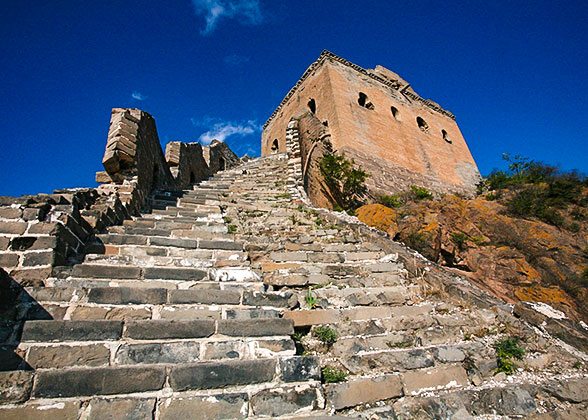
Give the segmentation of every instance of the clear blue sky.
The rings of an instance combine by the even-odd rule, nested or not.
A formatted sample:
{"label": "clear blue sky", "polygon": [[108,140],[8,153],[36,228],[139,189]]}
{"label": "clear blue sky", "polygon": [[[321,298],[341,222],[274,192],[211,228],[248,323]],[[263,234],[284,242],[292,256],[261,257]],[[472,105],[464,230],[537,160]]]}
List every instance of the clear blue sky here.
{"label": "clear blue sky", "polygon": [[94,186],[94,173],[100,169],[112,107],[138,107],[154,115],[162,144],[172,140],[193,141],[222,137],[239,154],[259,155],[260,127],[306,69],[325,48],[367,69],[380,64],[402,75],[423,97],[432,99],[453,112],[483,175],[502,165],[502,152],[517,153],[566,168],[588,172],[588,2],[584,0],[546,1],[353,1],[349,0],[277,1],[254,0],[94,1],[86,0],[24,1],[3,1],[0,7],[0,120],[1,126],[0,195],[32,194],[65,187]]}

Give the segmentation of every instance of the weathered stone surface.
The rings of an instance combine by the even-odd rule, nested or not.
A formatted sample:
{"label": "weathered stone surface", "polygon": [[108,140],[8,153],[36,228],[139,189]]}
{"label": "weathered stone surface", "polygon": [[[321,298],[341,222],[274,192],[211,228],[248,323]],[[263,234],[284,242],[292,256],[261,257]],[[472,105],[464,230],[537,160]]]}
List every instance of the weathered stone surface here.
{"label": "weathered stone surface", "polygon": [[215,362],[203,362],[198,364],[174,366],[170,372],[170,384],[175,391],[180,391],[190,389],[210,389],[219,388],[232,385],[239,385],[260,383],[272,381],[275,374],[276,360],[246,360]]}
{"label": "weathered stone surface", "polygon": [[270,256],[271,259],[276,262],[291,262],[295,261],[306,262],[308,258],[306,252],[278,252],[274,253],[271,253]]}
{"label": "weathered stone surface", "polygon": [[66,346],[36,347],[31,347],[28,353],[26,360],[34,369],[44,368],[60,368],[72,366],[105,366],[109,364],[110,352],[108,348],[101,344],[93,344],[84,346]]}
{"label": "weathered stone surface", "polygon": [[90,414],[87,420],[141,420],[150,419],[154,410],[156,399],[93,399],[89,403]]}
{"label": "weathered stone surface", "polygon": [[243,249],[243,245],[240,243],[228,241],[224,241],[202,240],[198,240],[198,247],[204,249],[216,249],[231,250],[235,250],[239,251]]}
{"label": "weathered stone surface", "polygon": [[248,353],[248,347],[245,342],[233,340],[231,341],[215,341],[206,343],[203,357],[205,360],[228,359],[241,359]]}
{"label": "weathered stone surface", "polygon": [[189,280],[196,281],[201,280],[207,276],[206,271],[192,268],[182,268],[160,267],[148,267],[144,269],[144,275],[145,279],[181,280]]}
{"label": "weathered stone surface", "polygon": [[572,379],[548,385],[546,388],[548,392],[557,398],[564,401],[568,401],[572,403],[588,402],[588,378],[580,378],[578,379]]}
{"label": "weathered stone surface", "polygon": [[214,290],[210,289],[206,290],[202,289],[193,289],[191,290],[171,290],[169,293],[169,303],[177,304],[188,303],[213,304],[239,304],[241,299],[239,291],[223,290]]}
{"label": "weathered stone surface", "polygon": [[129,321],[126,323],[124,336],[136,339],[148,339],[199,338],[208,337],[214,333],[215,329],[215,324],[213,320],[159,320]]}
{"label": "weathered stone surface", "polygon": [[508,387],[500,388],[488,389],[481,391],[477,399],[473,402],[472,407],[473,413],[488,414],[496,414],[508,416],[523,416],[535,412],[537,406],[533,398],[528,391],[520,387]]}
{"label": "weathered stone surface", "polygon": [[39,420],[77,420],[80,403],[75,401],[69,401],[56,403],[49,401],[50,402],[34,403],[13,407],[6,407],[0,406],[0,417],[4,420],[26,420],[30,419]]}
{"label": "weathered stone surface", "polygon": [[294,334],[293,324],[291,320],[278,318],[272,319],[238,320],[222,320],[218,321],[218,333],[231,336],[248,336],[252,337],[282,335],[290,335]]}
{"label": "weathered stone surface", "polygon": [[331,384],[327,386],[327,400],[329,405],[338,410],[343,408],[352,407],[360,404],[369,403],[402,396],[403,392],[402,384],[398,376],[387,375],[378,377],[354,380],[346,383],[336,384]]}
{"label": "weathered stone surface", "polygon": [[4,250],[8,249],[9,243],[10,243],[10,239],[6,237],[1,237],[0,235],[0,250]]}
{"label": "weathered stone surface", "polygon": [[114,279],[139,279],[142,271],[136,267],[128,267],[112,265],[100,265],[80,264],[73,267],[72,276],[77,277],[84,277]]}
{"label": "weathered stone surface", "polygon": [[22,213],[22,209],[15,207],[0,207],[0,218],[11,219],[18,219],[21,217]]}
{"label": "weathered stone surface", "polygon": [[255,394],[251,398],[251,404],[254,414],[260,416],[269,416],[273,417],[295,412],[299,410],[305,410],[309,411],[318,407],[317,394],[317,390],[307,385],[297,387],[270,389],[261,391]]}
{"label": "weathered stone surface", "polygon": [[88,301],[94,303],[127,304],[161,304],[166,302],[167,295],[167,291],[164,289],[151,288],[147,289],[129,288],[122,287],[118,288],[93,288],[88,291]]}
{"label": "weathered stone surface", "polygon": [[6,267],[4,268],[12,267],[16,267],[19,263],[19,256],[18,254],[10,253],[0,253],[0,267]]}
{"label": "weathered stone surface", "polygon": [[0,221],[0,233],[7,234],[17,235],[21,235],[27,230],[28,224],[24,222],[6,222]]}
{"label": "weathered stone surface", "polygon": [[54,264],[55,258],[55,253],[52,251],[47,251],[45,252],[28,252],[24,254],[24,259],[22,265],[26,266],[51,265]]}
{"label": "weathered stone surface", "polygon": [[0,372],[0,403],[15,403],[25,401],[29,398],[32,386],[32,372],[24,371],[8,371],[6,372]]}
{"label": "weathered stone surface", "polygon": [[109,395],[113,394],[141,392],[161,389],[165,380],[165,368],[159,367],[107,367],[103,368],[97,368],[66,370],[58,370],[40,371],[36,373],[36,378],[32,394],[37,398],[71,397],[76,396]]}
{"label": "weathered stone surface", "polygon": [[311,380],[320,380],[320,371],[318,358],[314,356],[299,356],[297,357],[293,357],[280,359],[279,363],[281,372],[282,381],[287,382],[301,382]]}
{"label": "weathered stone surface", "polygon": [[117,351],[115,358],[115,362],[122,365],[127,364],[146,364],[169,363],[188,363],[197,361],[200,353],[200,343],[190,342],[172,342],[170,343],[129,344],[122,345]]}
{"label": "weathered stone surface", "polygon": [[465,386],[469,384],[468,376],[462,366],[455,365],[428,369],[424,371],[419,370],[406,372],[402,376],[403,387],[405,395],[413,395],[419,392],[438,389],[446,387]]}
{"label": "weathered stone surface", "polygon": [[266,293],[251,291],[246,291],[243,295],[243,304],[253,306],[262,306],[285,307],[292,308],[296,303],[296,297],[291,293],[286,292],[278,293]]}
{"label": "weathered stone surface", "polygon": [[200,420],[211,420],[242,419],[247,417],[248,413],[248,397],[246,393],[240,393],[236,394],[220,394],[203,397],[184,397],[163,399],[159,404],[160,420],[177,420],[181,419]]}
{"label": "weathered stone surface", "polygon": [[463,350],[457,346],[447,346],[443,347],[439,347],[435,349],[435,358],[442,362],[462,362],[465,358],[465,354]]}
{"label": "weathered stone surface", "polygon": [[284,312],[284,319],[293,319],[295,327],[302,326],[306,326],[335,323],[340,319],[340,311],[333,309],[324,309],[322,310],[310,310],[288,311]]}
{"label": "weathered stone surface", "polygon": [[69,321],[45,320],[29,321],[25,322],[21,338],[22,341],[52,342],[65,341],[111,340],[120,338],[122,329],[122,322],[118,321],[88,320]]}

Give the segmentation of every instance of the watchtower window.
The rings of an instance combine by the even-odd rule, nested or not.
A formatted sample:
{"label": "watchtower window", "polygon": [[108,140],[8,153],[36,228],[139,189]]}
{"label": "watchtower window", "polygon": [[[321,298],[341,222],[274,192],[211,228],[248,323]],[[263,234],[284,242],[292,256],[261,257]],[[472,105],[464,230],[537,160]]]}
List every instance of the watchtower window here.
{"label": "watchtower window", "polygon": [[428,132],[429,128],[428,124],[426,122],[423,118],[419,117],[418,116],[416,120],[420,130],[426,133]]}
{"label": "watchtower window", "polygon": [[392,106],[391,107],[391,112],[393,116],[396,120],[399,120],[399,111],[396,107]]}
{"label": "watchtower window", "polygon": [[359,92],[358,100],[358,104],[362,107],[372,110],[376,109],[372,103],[368,101],[368,98],[366,94],[362,92]]}
{"label": "watchtower window", "polygon": [[442,131],[442,135],[444,140],[449,143],[452,143],[452,141],[448,136],[448,135],[447,131],[443,129]]}
{"label": "watchtower window", "polygon": [[312,98],[307,102],[308,107],[312,114],[315,114],[316,112],[316,103],[314,99]]}
{"label": "watchtower window", "polygon": [[271,148],[272,153],[276,153],[279,149],[279,145],[278,140],[277,138],[273,140]]}
{"label": "watchtower window", "polygon": [[223,157],[219,157],[219,171],[221,171],[225,170],[226,165],[225,163],[225,159]]}

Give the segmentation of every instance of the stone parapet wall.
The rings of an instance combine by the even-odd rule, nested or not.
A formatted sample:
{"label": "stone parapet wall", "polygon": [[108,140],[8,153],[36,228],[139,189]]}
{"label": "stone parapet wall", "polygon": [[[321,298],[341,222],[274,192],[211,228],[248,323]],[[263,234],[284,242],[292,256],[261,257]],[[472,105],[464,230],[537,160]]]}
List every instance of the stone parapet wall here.
{"label": "stone parapet wall", "polygon": [[76,260],[82,254],[89,239],[98,231],[115,224],[119,224],[129,216],[127,208],[117,197],[100,195],[96,189],[79,189],[77,190],[60,190],[53,194],[40,194],[35,196],[11,197],[0,197],[0,267],[4,268],[17,283],[26,286],[39,286],[45,278],[51,275],[53,266],[64,265]]}
{"label": "stone parapet wall", "polygon": [[[58,190],[53,194],[43,194],[18,197],[0,197],[0,266],[18,283],[24,286],[42,286],[42,281],[52,275],[53,267],[77,262],[83,256],[86,246],[95,234],[103,232],[107,227],[121,224],[148,204],[148,198],[152,192],[163,189],[173,191],[186,189],[189,185],[207,178],[219,170],[235,166],[241,162],[225,143],[216,141],[209,147],[194,143],[173,142],[168,145],[165,157],[160,144],[154,120],[147,112],[136,109],[113,108],[105,152],[102,162],[106,171],[96,173],[96,181],[102,184],[95,188]],[[208,161],[203,157],[205,148]]]}

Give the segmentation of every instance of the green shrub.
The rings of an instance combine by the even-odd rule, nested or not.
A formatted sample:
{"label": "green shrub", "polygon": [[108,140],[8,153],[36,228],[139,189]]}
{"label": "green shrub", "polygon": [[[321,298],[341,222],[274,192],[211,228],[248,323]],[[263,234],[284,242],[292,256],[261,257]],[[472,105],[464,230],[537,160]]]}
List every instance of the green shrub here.
{"label": "green shrub", "polygon": [[227,232],[230,234],[232,234],[236,232],[237,231],[237,227],[234,225],[231,224],[227,226]]}
{"label": "green shrub", "polygon": [[330,346],[335,343],[338,337],[337,332],[333,329],[327,326],[322,326],[317,328],[313,331],[313,335],[325,345]]}
{"label": "green shrub", "polygon": [[457,245],[459,249],[462,249],[464,245],[468,238],[468,237],[465,233],[461,232],[455,232],[451,234],[450,235],[450,240]]}
{"label": "green shrub", "polygon": [[378,198],[378,203],[387,207],[392,208],[397,208],[403,206],[404,203],[399,194],[395,194],[391,195],[383,195]]}
{"label": "green shrub", "polygon": [[503,372],[509,375],[513,374],[516,368],[514,360],[521,360],[525,353],[525,349],[520,346],[520,339],[517,337],[509,337],[498,340],[493,346],[496,352],[497,358],[497,366],[498,364],[497,372]]}
{"label": "green shrub", "polygon": [[412,185],[410,191],[413,198],[413,199],[418,200],[431,200],[434,198],[432,193],[431,193],[424,187],[419,187],[415,185]]}
{"label": "green shrub", "polygon": [[362,203],[367,190],[365,185],[365,181],[369,176],[361,167],[357,168],[354,167],[355,163],[353,159],[349,160],[345,158],[345,155],[327,154],[320,160],[319,164],[320,170],[325,182],[331,193],[336,205],[345,210],[353,210],[359,207]]}
{"label": "green shrub", "polygon": [[343,371],[329,366],[322,367],[322,375],[323,383],[334,383],[341,382],[345,381],[347,377],[347,373]]}

